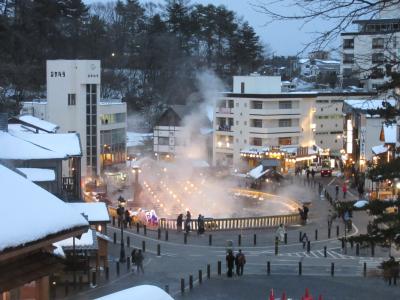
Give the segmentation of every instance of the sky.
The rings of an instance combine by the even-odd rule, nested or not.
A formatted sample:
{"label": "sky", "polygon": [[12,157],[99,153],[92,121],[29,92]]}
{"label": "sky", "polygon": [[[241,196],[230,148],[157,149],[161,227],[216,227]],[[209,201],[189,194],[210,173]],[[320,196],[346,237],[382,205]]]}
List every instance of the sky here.
{"label": "sky", "polygon": [[[315,22],[302,28],[301,29],[302,23],[298,21],[284,22],[275,23],[266,25],[268,21],[266,15],[256,11],[251,4],[261,0],[192,0],[191,4],[199,3],[207,5],[207,4],[222,5],[235,12],[239,16],[240,16],[252,26],[260,37],[263,44],[268,46],[270,54],[277,55],[296,55],[299,51],[303,49],[305,43],[311,41],[313,35],[311,32],[317,28],[320,30],[327,26],[327,25],[322,22]],[[108,2],[108,0],[84,0],[85,4],[89,4],[97,2]],[[159,3],[164,3],[164,0],[159,0],[149,1],[141,0],[142,3],[148,2]],[[283,7],[284,11],[290,13],[294,12],[292,8],[288,7]],[[285,4],[285,0],[281,1],[277,1],[281,4]]]}

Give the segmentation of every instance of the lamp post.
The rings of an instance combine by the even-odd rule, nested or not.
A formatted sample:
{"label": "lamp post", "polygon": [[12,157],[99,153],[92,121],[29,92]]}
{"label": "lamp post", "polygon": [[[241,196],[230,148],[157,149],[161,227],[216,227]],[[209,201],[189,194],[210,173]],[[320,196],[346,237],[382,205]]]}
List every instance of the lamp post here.
{"label": "lamp post", "polygon": [[119,260],[121,263],[125,262],[125,258],[124,239],[123,235],[124,221],[124,217],[126,200],[121,196],[118,199],[119,206],[117,211],[120,219],[121,233],[121,241],[120,258]]}
{"label": "lamp post", "polygon": [[139,185],[139,173],[141,173],[141,171],[140,167],[136,165],[132,167],[132,172],[134,175],[133,195],[133,201],[134,205],[138,205],[139,206],[137,202]]}

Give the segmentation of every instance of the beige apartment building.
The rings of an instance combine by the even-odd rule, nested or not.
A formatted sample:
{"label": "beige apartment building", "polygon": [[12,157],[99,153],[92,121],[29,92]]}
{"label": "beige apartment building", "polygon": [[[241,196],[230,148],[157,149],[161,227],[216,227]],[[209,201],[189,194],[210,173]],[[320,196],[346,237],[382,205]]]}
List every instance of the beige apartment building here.
{"label": "beige apartment building", "polygon": [[[344,93],[296,92],[280,92],[280,80],[275,77],[252,75],[234,77],[233,93],[223,93],[216,103],[214,111],[213,166],[239,166],[241,159],[241,152],[251,150],[261,151],[265,149],[276,148],[306,148],[316,146],[323,149],[332,156],[339,156],[343,145],[343,101],[349,97],[357,99],[370,96],[372,94],[360,93]],[[249,79],[252,85],[246,85]]]}

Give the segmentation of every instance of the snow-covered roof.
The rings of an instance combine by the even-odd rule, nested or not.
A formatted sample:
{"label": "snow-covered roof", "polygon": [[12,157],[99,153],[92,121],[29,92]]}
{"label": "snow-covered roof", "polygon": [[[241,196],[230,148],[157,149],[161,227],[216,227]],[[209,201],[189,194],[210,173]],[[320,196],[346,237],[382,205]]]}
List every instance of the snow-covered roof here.
{"label": "snow-covered roof", "polygon": [[150,298],[153,300],[173,300],[173,298],[160,288],[156,286],[150,285],[141,285],[119,291],[96,299],[97,300],[119,300],[142,299],[146,299]]}
{"label": "snow-covered roof", "polygon": [[300,65],[301,64],[308,63],[310,60],[307,58],[302,58],[300,59],[299,60]]}
{"label": "snow-covered roof", "polygon": [[[97,244],[94,237],[96,236],[93,231],[94,230],[89,229],[86,233],[82,234],[80,240],[79,238],[75,238],[75,247],[81,248],[86,247],[90,247],[95,246],[97,249]],[[60,246],[64,248],[68,248],[73,247],[73,237],[67,239],[59,241],[60,242],[54,243],[58,246]]]}
{"label": "snow-covered roof", "polygon": [[388,124],[390,125],[386,125],[382,128],[384,128],[384,135],[385,141],[383,141],[387,144],[394,144],[398,141],[396,141],[397,128],[392,124]]}
{"label": "snow-covered roof", "polygon": [[26,175],[28,180],[34,181],[35,182],[50,181],[54,181],[55,179],[55,174],[54,170],[50,169],[32,168],[18,168],[18,170]]}
{"label": "snow-covered roof", "polygon": [[2,214],[0,221],[1,234],[0,235],[0,252],[5,249],[19,246],[42,239],[50,235],[77,228],[89,225],[84,217],[75,211],[64,202],[42,188],[28,180],[22,176],[0,164],[0,189],[1,193],[0,202],[0,210]]}
{"label": "snow-covered roof", "polygon": [[255,179],[259,179],[260,177],[266,173],[267,173],[268,169],[264,171],[263,170],[263,165],[261,165],[257,166],[257,167],[253,169],[248,172],[248,175]]}
{"label": "snow-covered roof", "polygon": [[105,203],[101,202],[89,202],[85,203],[70,203],[69,204],[73,209],[79,213],[82,213],[88,216],[88,221],[91,222],[109,222],[110,220],[107,207]]}
{"label": "snow-covered roof", "polygon": [[134,147],[138,146],[143,145],[144,141],[147,139],[151,138],[154,135],[151,133],[145,133],[131,132],[127,132],[127,147]]}
{"label": "snow-covered roof", "polygon": [[384,108],[383,106],[383,102],[385,101],[394,106],[395,105],[395,101],[391,99],[390,100],[374,99],[358,99],[352,100],[354,99],[347,99],[349,100],[344,100],[345,103],[355,109],[368,110],[372,110]]}
{"label": "snow-covered roof", "polygon": [[30,124],[34,126],[44,130],[48,132],[52,132],[55,133],[59,127],[58,125],[54,124],[49,122],[30,115],[23,115],[19,117],[19,120]]}
{"label": "snow-covered roof", "polygon": [[373,146],[372,148],[372,152],[377,155],[387,152],[388,149],[387,148],[385,145],[376,145],[378,146]]}

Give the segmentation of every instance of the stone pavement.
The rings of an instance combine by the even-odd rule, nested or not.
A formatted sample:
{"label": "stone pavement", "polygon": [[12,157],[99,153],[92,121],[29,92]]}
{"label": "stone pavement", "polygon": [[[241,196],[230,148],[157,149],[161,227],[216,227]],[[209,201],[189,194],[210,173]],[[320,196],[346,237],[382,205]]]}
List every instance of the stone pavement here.
{"label": "stone pavement", "polygon": [[[339,228],[339,237],[350,234],[356,234],[362,231],[368,222],[368,216],[363,212],[355,212],[353,220],[353,230],[349,233],[344,233],[344,226],[342,220],[336,220],[332,228],[331,237],[328,239],[328,231],[327,218],[330,206],[329,202],[318,194],[317,185],[305,186],[300,179],[297,190],[299,194],[306,191],[305,195],[311,199],[311,204],[308,223],[304,226],[295,226],[288,228],[288,245],[279,245],[278,255],[275,255],[274,240],[276,228],[257,230],[227,231],[206,232],[203,237],[191,232],[185,245],[182,232],[169,231],[169,238],[166,242],[164,230],[159,241],[156,231],[148,230],[145,236],[142,228],[138,234],[135,228],[126,230],[124,236],[130,238],[130,249],[125,244],[127,256],[133,247],[141,248],[144,241],[146,245],[145,260],[145,274],[135,274],[127,270],[126,264],[120,266],[120,276],[116,275],[116,262],[119,256],[119,229],[109,226],[109,235],[112,239],[115,231],[117,238],[117,244],[110,243],[109,247],[110,259],[110,278],[106,281],[104,271],[98,274],[98,284],[96,288],[84,287],[80,290],[69,289],[69,299],[93,299],[122,289],[141,284],[153,284],[163,288],[168,284],[170,293],[174,295],[180,295],[180,279],[184,277],[187,289],[189,275],[193,275],[196,286],[198,270],[202,270],[205,279],[207,264],[210,264],[212,278],[216,278],[216,285],[222,284],[219,289],[224,290],[225,276],[217,276],[217,262],[221,260],[222,274],[225,273],[225,250],[227,240],[232,240],[236,251],[240,247],[246,255],[247,261],[245,272],[249,278],[263,278],[267,272],[267,260],[271,264],[271,278],[277,278],[276,283],[293,274],[293,280],[303,282],[305,277],[316,275],[329,278],[320,279],[322,284],[328,288],[330,283],[326,280],[334,280],[333,283],[340,279],[330,277],[331,262],[335,264],[335,276],[346,276],[361,277],[363,273],[363,265],[366,261],[369,268],[374,268],[383,260],[379,256],[387,256],[387,253],[376,251],[376,258],[371,258],[369,249],[360,249],[360,257],[356,257],[354,248],[341,249],[341,245],[337,238],[336,228]],[[340,178],[316,178],[316,181],[322,182],[329,192],[334,188],[335,181],[340,183]],[[300,232],[306,232],[311,242],[309,253],[299,241]],[[298,276],[298,262],[302,262],[303,277]],[[59,299],[64,295],[64,290],[62,286],[57,293]],[[157,245],[160,245],[161,256],[157,256]],[[241,237],[241,246],[237,245],[239,233]],[[212,233],[212,246],[209,246],[209,237]],[[254,244],[254,235],[256,235],[256,244]],[[327,255],[323,255],[325,246]],[[253,282],[263,282],[257,279]],[[328,298],[332,299],[346,299],[344,298]],[[241,299],[235,297],[229,299]]]}

